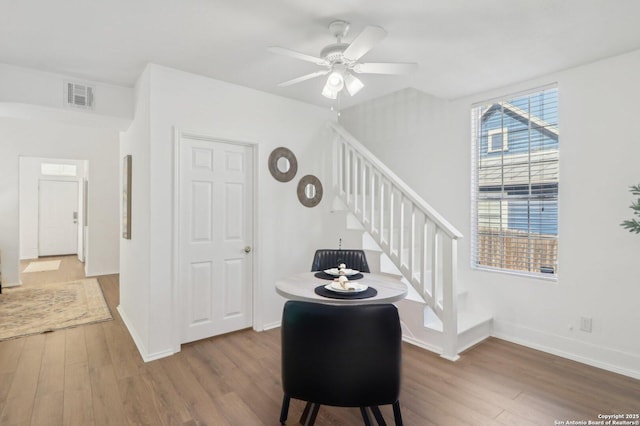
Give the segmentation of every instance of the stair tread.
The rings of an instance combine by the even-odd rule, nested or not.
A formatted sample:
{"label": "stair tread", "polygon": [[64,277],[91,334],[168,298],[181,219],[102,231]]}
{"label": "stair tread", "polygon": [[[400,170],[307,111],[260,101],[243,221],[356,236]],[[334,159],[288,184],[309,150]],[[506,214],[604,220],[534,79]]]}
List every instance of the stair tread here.
{"label": "stair tread", "polygon": [[[484,312],[473,311],[469,310],[464,310],[459,312],[458,313],[458,334],[462,333],[491,320],[492,316]],[[442,322],[438,320],[439,321],[425,321],[424,326],[437,331],[442,331]]]}
{"label": "stair tread", "polygon": [[492,319],[492,315],[488,314],[489,313],[467,310],[458,313],[458,333],[461,333],[469,329],[484,323]]}

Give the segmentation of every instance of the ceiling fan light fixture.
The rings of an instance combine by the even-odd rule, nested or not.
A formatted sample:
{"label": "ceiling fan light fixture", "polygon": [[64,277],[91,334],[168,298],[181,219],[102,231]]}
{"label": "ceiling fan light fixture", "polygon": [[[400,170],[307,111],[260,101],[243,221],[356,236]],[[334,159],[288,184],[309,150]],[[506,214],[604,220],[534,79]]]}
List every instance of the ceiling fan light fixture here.
{"label": "ceiling fan light fixture", "polygon": [[364,83],[353,74],[371,74],[394,75],[407,74],[417,70],[418,63],[363,63],[359,60],[365,55],[378,43],[386,37],[387,33],[383,28],[376,26],[367,26],[348,43],[342,41],[349,29],[349,23],[338,19],[329,25],[330,31],[337,41],[322,48],[319,56],[310,55],[285,48],[276,46],[269,47],[269,51],[301,60],[313,63],[324,68],[323,70],[301,76],[278,84],[280,88],[303,82],[324,75],[328,74],[322,92],[323,96],[333,100],[338,99],[341,91],[345,88],[350,96],[354,96],[364,88]]}
{"label": "ceiling fan light fixture", "polygon": [[344,83],[347,90],[351,97],[359,92],[364,86],[361,80],[351,74],[347,73],[344,77]]}
{"label": "ceiling fan light fixture", "polygon": [[333,100],[337,99],[338,91],[330,87],[329,84],[325,84],[325,85],[322,91],[322,95],[327,98],[329,99],[333,99]]}
{"label": "ceiling fan light fixture", "polygon": [[322,91],[322,95],[327,98],[332,99],[337,99],[338,93],[343,89],[345,85],[344,78],[342,72],[338,71],[332,71],[329,75]]}
{"label": "ceiling fan light fixture", "polygon": [[344,85],[344,79],[343,74],[337,71],[333,71],[329,76],[327,80],[327,86],[330,86],[332,90],[338,92],[343,89]]}

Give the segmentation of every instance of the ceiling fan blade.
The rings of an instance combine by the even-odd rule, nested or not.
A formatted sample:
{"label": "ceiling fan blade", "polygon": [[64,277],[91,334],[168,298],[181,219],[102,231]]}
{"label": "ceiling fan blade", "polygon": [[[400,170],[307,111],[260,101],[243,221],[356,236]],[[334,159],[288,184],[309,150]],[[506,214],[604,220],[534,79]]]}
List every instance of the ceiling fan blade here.
{"label": "ceiling fan blade", "polygon": [[357,73],[376,74],[408,74],[414,72],[418,69],[418,63],[360,63],[353,66],[353,71]]}
{"label": "ceiling fan blade", "polygon": [[355,61],[362,57],[380,41],[386,37],[387,33],[383,28],[375,26],[367,26],[351,43],[348,48],[344,51],[343,56],[350,60]]}
{"label": "ceiling fan blade", "polygon": [[273,46],[268,48],[268,52],[269,51],[273,53],[279,54],[314,63],[318,65],[330,65],[325,59],[309,55],[284,48],[275,46]]}
{"label": "ceiling fan blade", "polygon": [[278,84],[279,87],[284,87],[288,86],[304,81],[320,76],[328,74],[330,70],[328,68],[327,70],[323,70],[308,74],[282,83]]}

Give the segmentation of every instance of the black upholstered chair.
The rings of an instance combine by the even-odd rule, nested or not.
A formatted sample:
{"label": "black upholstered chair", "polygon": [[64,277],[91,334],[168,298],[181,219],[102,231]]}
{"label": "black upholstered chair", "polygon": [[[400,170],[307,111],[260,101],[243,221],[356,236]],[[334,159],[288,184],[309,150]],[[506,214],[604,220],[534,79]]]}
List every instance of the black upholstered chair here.
{"label": "black upholstered chair", "polygon": [[401,328],[397,308],[391,304],[345,305],[332,305],[299,301],[288,301],[284,308],[282,323],[282,382],[284,394],[280,422],[285,425],[291,398],[307,401],[300,423],[312,425],[321,405],[345,407],[359,407],[366,425],[371,425],[367,407],[369,407],[379,425],[386,424],[378,406],[392,404],[396,426],[402,424],[399,401],[401,366]]}
{"label": "black upholstered chair", "polygon": [[337,267],[340,263],[344,263],[348,268],[357,270],[361,272],[369,273],[370,271],[364,251],[355,249],[318,249],[315,253],[311,269],[311,271],[322,271],[328,269]]}

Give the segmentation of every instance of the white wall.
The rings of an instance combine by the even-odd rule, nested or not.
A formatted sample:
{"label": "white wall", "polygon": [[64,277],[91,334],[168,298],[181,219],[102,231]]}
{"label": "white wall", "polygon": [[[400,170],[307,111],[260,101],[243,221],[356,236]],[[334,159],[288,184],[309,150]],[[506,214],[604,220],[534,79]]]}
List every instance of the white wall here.
{"label": "white wall", "polygon": [[[430,204],[452,222],[455,211],[449,207],[452,194],[448,185],[443,185],[441,171],[452,164],[457,164],[460,160],[459,147],[451,146],[447,132],[447,101],[424,93],[412,88],[408,88],[341,111],[340,123],[397,175],[422,196]],[[459,217],[465,221],[465,214]],[[459,227],[460,221],[453,226]]]}
{"label": "white wall", "polygon": [[[0,63],[0,218],[0,249],[2,253],[3,284],[19,284],[18,175],[18,157],[23,156],[87,160],[91,163],[88,177],[90,181],[88,206],[90,225],[87,233],[85,270],[88,275],[98,275],[118,272],[119,249],[117,240],[119,219],[118,212],[119,176],[118,147],[119,131],[127,128],[131,122],[133,107],[133,89],[97,82],[80,80],[74,77],[51,73]],[[95,107],[92,111],[64,107],[64,85],[66,81],[95,85]]]}
{"label": "white wall", "polygon": [[[150,246],[151,238],[149,230],[150,204],[150,124],[150,74],[148,70],[139,77],[135,89],[135,108],[134,119],[128,130],[122,133],[120,141],[120,159],[127,155],[132,155],[131,219],[131,239],[124,239],[120,228],[118,235],[120,250],[120,304],[118,309],[142,355],[149,353],[147,339],[149,327],[150,293],[152,289],[150,282]],[[122,185],[122,164],[120,164],[120,185]],[[122,196],[118,204],[122,213]]]}
{"label": "white wall", "polygon": [[[640,50],[512,86],[450,102],[436,101],[430,96],[408,91],[342,111],[341,123],[355,135],[366,135],[365,143],[411,185],[465,235],[459,250],[459,279],[462,286],[471,290],[472,300],[494,315],[494,334],[502,338],[635,377],[640,377],[640,312],[636,305],[640,297],[640,263],[637,259],[640,251],[640,236],[624,231],[618,224],[633,215],[628,206],[634,200],[627,187],[640,181],[638,165],[640,154],[636,125],[640,110],[640,85],[636,82],[640,71]],[[559,280],[555,282],[475,270],[470,267],[470,108],[473,103],[554,82],[558,82],[560,101],[560,159]],[[429,127],[405,122],[402,115],[413,108],[426,119],[444,114],[447,123],[446,138],[434,137]],[[593,333],[579,331],[579,320],[581,316],[593,317]]]}
{"label": "white wall", "polygon": [[[78,199],[82,204],[82,196],[81,191],[85,174],[84,165],[86,161],[80,160],[58,159],[26,157],[19,157],[19,208],[20,228],[19,243],[21,260],[38,258],[39,248],[39,183],[40,179],[69,180],[78,182],[80,191]],[[78,174],[74,177],[58,176],[54,177],[41,175],[41,166],[44,163],[69,164],[76,165]],[[78,232],[80,237],[82,230],[82,211],[79,205]],[[79,237],[78,251],[82,249]]]}
{"label": "white wall", "polygon": [[[149,163],[134,157],[132,241],[120,240],[123,257],[138,247],[148,246],[149,267],[132,262],[121,264],[121,309],[144,358],[151,359],[172,353],[176,348],[170,331],[180,319],[173,306],[173,213],[174,129],[211,136],[215,138],[256,144],[257,184],[257,222],[253,255],[258,278],[255,287],[258,292],[255,323],[257,330],[279,322],[284,300],[274,292],[277,278],[309,267],[315,245],[314,238],[321,232],[319,225],[323,210],[304,208],[296,199],[296,182],[305,174],[313,173],[323,177],[327,159],[321,156],[326,140],[323,136],[326,121],[334,117],[329,110],[223,82],[150,64],[141,78],[140,86],[148,84],[148,88],[140,91],[137,101],[147,104],[137,106],[135,122],[123,140],[121,156],[134,147],[149,145]],[[299,167],[297,177],[289,183],[276,182],[268,173],[267,159],[271,151],[278,146],[288,147],[297,155]],[[147,312],[147,318],[140,318],[136,312]],[[137,202],[147,203],[146,207],[137,206]]]}
{"label": "white wall", "polygon": [[[6,103],[25,104],[58,109],[70,109],[65,106],[64,82],[71,82],[95,86],[95,107],[88,114],[116,117],[130,119],[133,111],[133,92],[131,88],[78,79],[73,77],[0,63],[0,101]],[[74,111],[83,111],[71,108]]]}
{"label": "white wall", "polygon": [[87,238],[87,259],[85,267],[88,275],[98,275],[118,272],[118,179],[119,131],[116,129],[87,127],[63,124],[42,120],[30,120],[0,117],[0,218],[0,247],[2,251],[2,269],[3,285],[19,284],[19,156],[76,159],[89,161],[89,215],[90,225]]}

